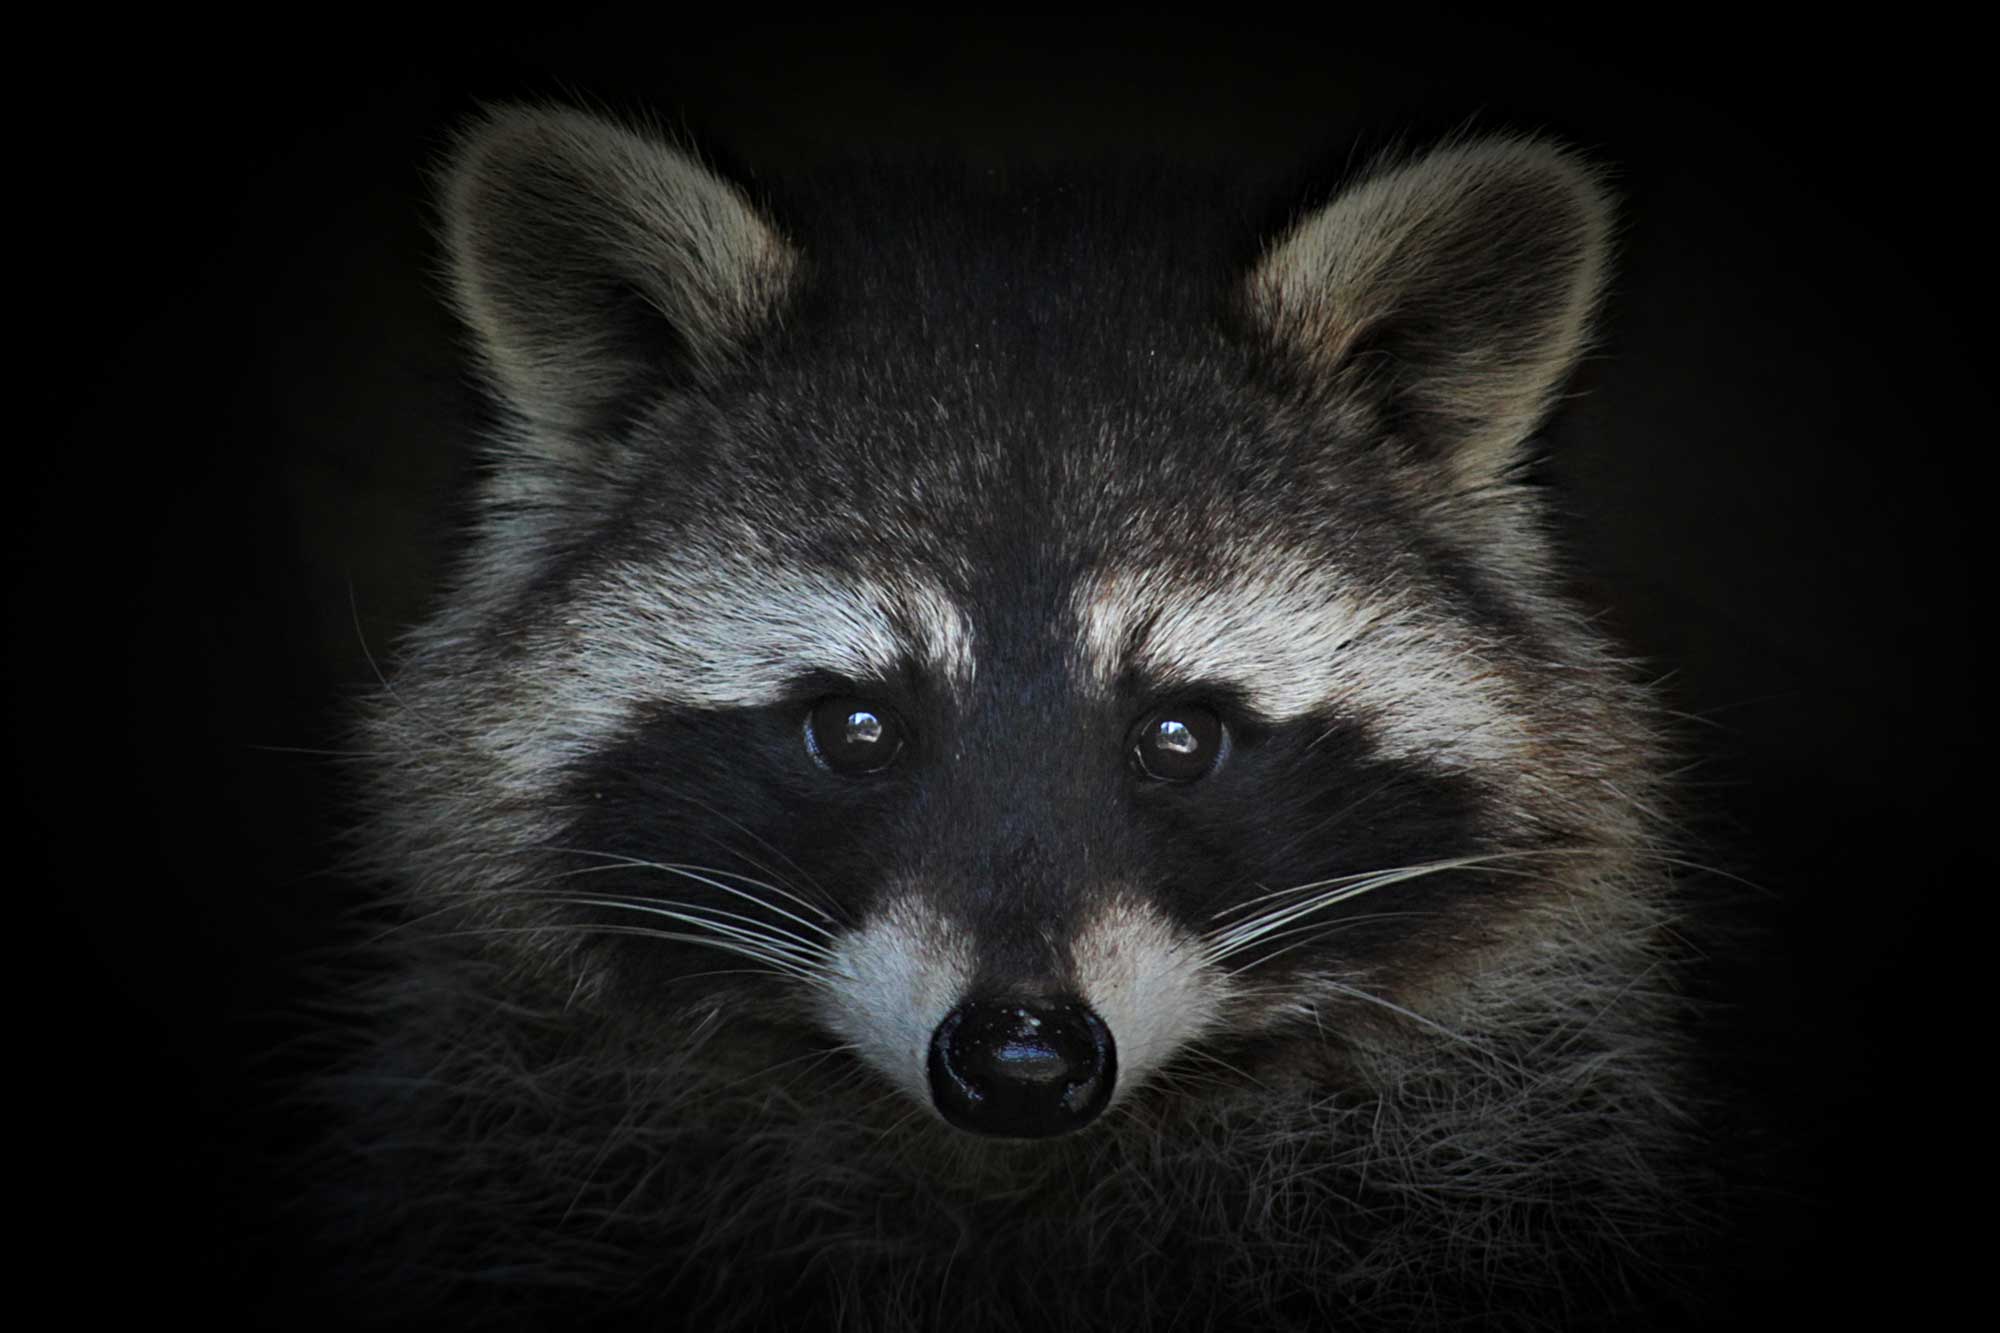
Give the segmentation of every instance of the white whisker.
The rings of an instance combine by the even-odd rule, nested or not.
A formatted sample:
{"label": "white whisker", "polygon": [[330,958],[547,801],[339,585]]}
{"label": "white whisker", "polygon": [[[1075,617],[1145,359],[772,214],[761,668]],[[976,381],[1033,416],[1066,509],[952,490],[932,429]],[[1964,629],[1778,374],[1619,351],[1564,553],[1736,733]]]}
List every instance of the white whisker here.
{"label": "white whisker", "polygon": [[551,849],[571,855],[600,857],[614,864],[608,868],[649,869],[680,876],[757,903],[763,907],[831,938],[833,933],[818,922],[808,920],[746,891],[718,881],[717,876],[734,879],[778,895],[831,922],[833,918],[817,906],[778,886],[735,872],[691,864],[658,862],[606,852],[571,848]]}
{"label": "white whisker", "polygon": [[[640,912],[706,928],[733,939],[748,941],[803,961],[811,961],[825,958],[825,950],[816,944],[785,932],[778,932],[739,914],[694,905],[680,904],[670,907],[658,903],[630,901],[607,897],[565,896],[549,900],[575,906],[591,906]],[[712,918],[723,915],[751,923],[752,929],[731,925]]]}
{"label": "white whisker", "polygon": [[[664,931],[647,927],[577,923],[545,923],[531,926],[468,927],[441,933],[435,937],[441,939],[517,935],[573,934],[580,935],[620,935],[711,947],[768,965],[815,986],[825,985],[825,978],[797,960],[764,952],[748,945],[722,937],[681,932]],[[698,975],[729,975],[720,971]]]}
{"label": "white whisker", "polygon": [[1385,912],[1345,918],[1329,923],[1312,923],[1297,925],[1265,937],[1265,943],[1295,937],[1294,942],[1269,952],[1228,971],[1229,975],[1236,976],[1254,967],[1262,966],[1279,956],[1364,923],[1376,921],[1434,916],[1434,913],[1398,912]]}
{"label": "white whisker", "polygon": [[1387,886],[1451,870],[1478,868],[1497,875],[1530,873],[1497,864],[1511,859],[1599,854],[1588,848],[1572,848],[1518,849],[1470,855],[1402,867],[1338,876],[1268,892],[1215,914],[1212,919],[1224,918],[1261,904],[1276,904],[1244,920],[1212,930],[1205,938],[1204,961],[1214,965],[1289,925],[1324,909]]}

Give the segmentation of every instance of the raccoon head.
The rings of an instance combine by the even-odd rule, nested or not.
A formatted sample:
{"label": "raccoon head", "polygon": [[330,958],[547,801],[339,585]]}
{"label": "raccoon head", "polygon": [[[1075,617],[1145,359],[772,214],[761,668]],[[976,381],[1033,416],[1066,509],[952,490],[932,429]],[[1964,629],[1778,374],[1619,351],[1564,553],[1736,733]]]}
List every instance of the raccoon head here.
{"label": "raccoon head", "polygon": [[418,633],[377,732],[382,843],[419,911],[486,931],[494,951],[608,1021],[686,1033],[697,1013],[839,1047],[946,1122],[974,1133],[1026,1139],[1078,1129],[1202,1053],[1290,1046],[1335,1079],[1368,1080],[1372,1052],[1436,1026],[1478,1027],[1537,991],[1526,978],[1606,949],[1601,923],[1635,911],[1625,880],[1653,770],[1635,696],[1583,620],[1558,595],[1520,453],[1583,347],[1604,270],[1608,205],[1590,170],[1546,143],[1470,141],[1376,168],[1234,269],[1235,240],[1180,227],[1158,199],[1057,189],[915,193],[883,181],[832,214],[768,213],[671,144],[576,112],[519,108],[491,114],[458,145],[443,190],[452,289],[503,411],[476,540],[446,608]]}

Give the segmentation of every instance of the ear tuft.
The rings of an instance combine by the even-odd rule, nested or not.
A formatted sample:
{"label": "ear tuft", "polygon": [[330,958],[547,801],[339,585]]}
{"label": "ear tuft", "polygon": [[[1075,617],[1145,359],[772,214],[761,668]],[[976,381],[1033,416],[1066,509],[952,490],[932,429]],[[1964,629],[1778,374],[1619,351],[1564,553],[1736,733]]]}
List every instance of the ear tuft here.
{"label": "ear tuft", "polygon": [[1571,153],[1537,139],[1493,138],[1446,146],[1412,161],[1378,167],[1272,244],[1247,280],[1244,294],[1253,322],[1302,365],[1316,392],[1363,403],[1405,443],[1430,453],[1469,488],[1503,476],[1587,345],[1590,322],[1605,282],[1612,209],[1597,172]]}
{"label": "ear tuft", "polygon": [[562,433],[587,432],[617,413],[631,397],[677,373],[703,373],[722,363],[775,315],[798,265],[792,248],[738,190],[662,139],[573,109],[501,106],[463,131],[441,179],[443,228],[453,295],[496,387],[505,399],[534,424]]}

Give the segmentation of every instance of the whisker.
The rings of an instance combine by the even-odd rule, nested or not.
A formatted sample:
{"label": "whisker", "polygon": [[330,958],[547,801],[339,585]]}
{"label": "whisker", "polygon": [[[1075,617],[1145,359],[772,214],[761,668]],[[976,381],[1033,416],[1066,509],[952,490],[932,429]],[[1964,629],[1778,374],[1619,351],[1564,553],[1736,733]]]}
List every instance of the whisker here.
{"label": "whisker", "polygon": [[682,911],[655,903],[627,901],[605,897],[569,896],[549,899],[554,902],[578,906],[592,906],[641,912],[707,928],[734,939],[753,941],[766,948],[782,952],[801,961],[811,961],[826,956],[824,948],[787,933],[780,938],[760,929],[745,929],[693,913],[700,911],[708,911],[746,921],[752,920],[736,914],[694,906],[691,911]]}
{"label": "whisker", "polygon": [[1298,903],[1286,905],[1212,935],[1202,956],[1206,963],[1217,963],[1284,926],[1336,904],[1376,890],[1389,884],[1402,882],[1461,867],[1459,862],[1441,862],[1379,873],[1357,881],[1346,878],[1322,882],[1338,886]]}
{"label": "whisker", "polygon": [[820,912],[818,908],[776,886],[736,872],[682,863],[662,863],[606,852],[562,848],[553,850],[572,855],[601,857],[612,865],[582,868],[567,873],[585,873],[590,870],[617,869],[651,869],[694,881],[746,900],[829,938],[835,937],[823,924],[804,918],[743,889],[719,882],[716,876],[739,880],[747,884],[779,894],[809,911]]}
{"label": "whisker", "polygon": [[[1601,856],[1611,849],[1585,846],[1563,846],[1561,847],[1508,849],[1489,853],[1481,853],[1408,867],[1399,867],[1357,872],[1267,892],[1256,897],[1240,901],[1214,913],[1210,919],[1215,920],[1244,911],[1260,903],[1325,887],[1364,880],[1380,874],[1399,873],[1404,870],[1425,870],[1461,868],[1513,859],[1567,856]],[[1617,849],[1637,852],[1639,849]]]}
{"label": "whisker", "polygon": [[1384,870],[1339,876],[1273,891],[1216,914],[1220,918],[1259,904],[1276,904],[1247,919],[1214,929],[1205,936],[1204,962],[1216,964],[1284,927],[1329,907],[1386,886],[1450,870],[1480,868],[1489,873],[1523,875],[1531,872],[1495,864],[1510,860],[1556,856],[1595,856],[1603,853],[1592,848],[1566,847],[1534,849],[1516,849],[1470,855]]}
{"label": "whisker", "polygon": [[[488,936],[545,934],[620,935],[711,947],[768,965],[816,987],[825,986],[825,978],[796,960],[766,953],[727,938],[681,932],[664,931],[654,928],[608,924],[549,923],[531,926],[468,927],[445,933],[439,938],[468,938]],[[726,972],[713,972],[699,975],[731,975]]]}
{"label": "whisker", "polygon": [[[830,920],[840,920],[839,901],[812,877],[805,868],[767,839],[728,814],[701,800],[685,795],[682,799],[738,832],[757,845],[769,851],[791,869],[807,887],[824,899],[833,910],[828,914]],[[759,867],[776,878],[781,878],[766,867]],[[719,838],[709,835],[719,845],[724,845]]]}
{"label": "whisker", "polygon": [[1274,899],[1294,896],[1310,890],[1337,884],[1359,881],[1379,872],[1367,871],[1312,882],[1269,891],[1252,898],[1246,899],[1219,910],[1210,916],[1211,921],[1244,912],[1258,904]]}
{"label": "whisker", "polygon": [[1601,850],[1583,847],[1517,849],[1471,855],[1397,868],[1338,876],[1272,891],[1214,914],[1213,921],[1259,905],[1276,903],[1248,919],[1214,929],[1208,934],[1205,961],[1216,963],[1274,930],[1333,905],[1391,884],[1456,869],[1482,868],[1489,873],[1523,875],[1532,873],[1495,864],[1506,860],[1558,856],[1602,856]]}
{"label": "whisker", "polygon": [[1267,942],[1298,936],[1292,943],[1263,954],[1232,969],[1228,969],[1227,974],[1233,977],[1254,967],[1261,967],[1279,956],[1367,922],[1397,919],[1413,919],[1438,916],[1437,912],[1377,912],[1328,923],[1310,923],[1295,926],[1265,937]]}
{"label": "whisker", "polygon": [[[478,901],[498,896],[522,896],[547,904],[618,906],[634,910],[670,909],[663,913],[671,916],[674,910],[707,915],[677,917],[691,923],[710,924],[710,918],[722,918],[743,923],[752,929],[748,932],[778,943],[781,937],[795,952],[824,956],[827,946],[766,921],[717,906],[646,896],[624,896],[609,894],[578,896],[545,887],[583,875],[623,868],[596,866],[563,871],[512,884],[454,890],[435,895],[453,901]],[[448,905],[392,925],[373,938],[377,943],[399,932],[453,913],[458,908]],[[741,929],[714,923],[718,929]],[[551,921],[548,926],[565,924]]]}

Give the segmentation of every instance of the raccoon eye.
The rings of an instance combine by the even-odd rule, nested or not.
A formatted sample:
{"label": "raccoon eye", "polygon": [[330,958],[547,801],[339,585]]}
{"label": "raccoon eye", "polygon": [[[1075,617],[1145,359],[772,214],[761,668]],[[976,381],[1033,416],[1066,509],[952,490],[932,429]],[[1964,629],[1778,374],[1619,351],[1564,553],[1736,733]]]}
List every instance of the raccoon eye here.
{"label": "raccoon eye", "polygon": [[804,739],[809,753],[822,766],[844,774],[863,774],[881,770],[895,760],[903,745],[903,728],[894,714],[885,708],[851,696],[838,696],[821,701],[807,714]]}
{"label": "raccoon eye", "polygon": [[1184,706],[1156,713],[1139,728],[1133,746],[1133,761],[1144,776],[1160,781],[1184,783],[1199,779],[1212,770],[1220,758],[1227,739],[1221,720],[1208,709]]}

